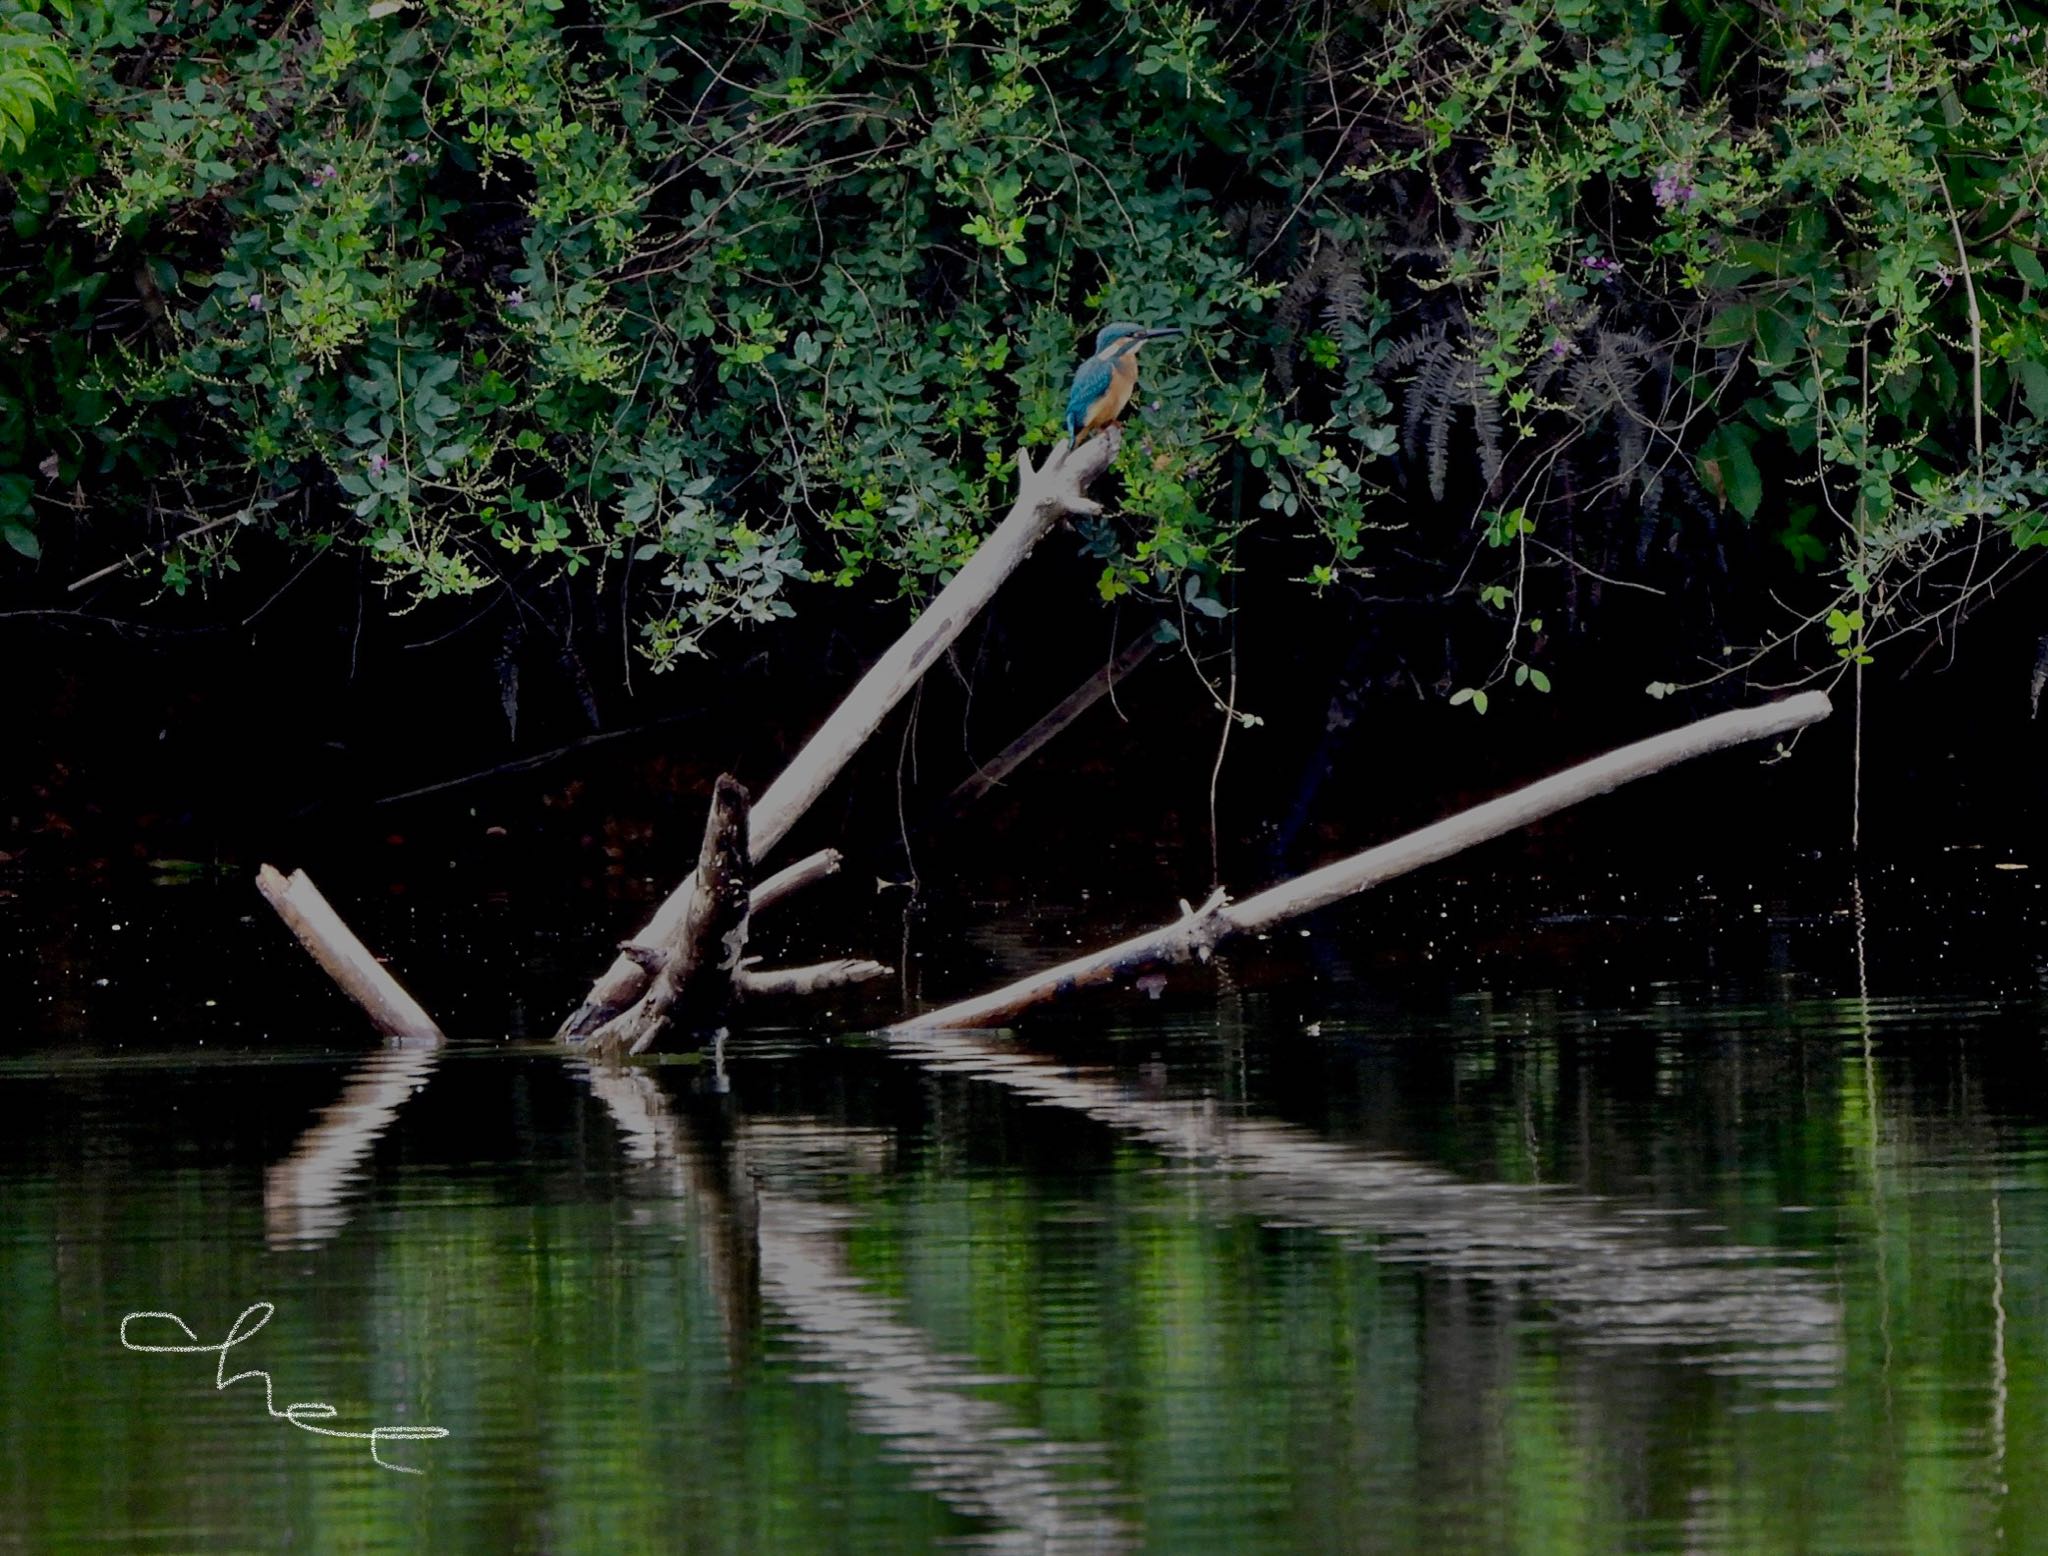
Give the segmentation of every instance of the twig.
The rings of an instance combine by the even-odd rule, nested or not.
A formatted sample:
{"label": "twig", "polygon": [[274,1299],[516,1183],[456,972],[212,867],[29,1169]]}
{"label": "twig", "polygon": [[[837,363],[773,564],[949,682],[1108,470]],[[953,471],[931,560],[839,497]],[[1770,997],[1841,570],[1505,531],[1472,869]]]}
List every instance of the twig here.
{"label": "twig", "polygon": [[1090,677],[954,790],[948,803],[956,810],[963,809],[1001,783],[1143,664],[1155,653],[1159,641],[1148,632]]}
{"label": "twig", "polygon": [[207,522],[158,545],[133,552],[68,584],[66,592],[74,592],[106,577],[119,572],[134,562],[192,540],[224,525],[238,521],[245,516],[241,511]]}

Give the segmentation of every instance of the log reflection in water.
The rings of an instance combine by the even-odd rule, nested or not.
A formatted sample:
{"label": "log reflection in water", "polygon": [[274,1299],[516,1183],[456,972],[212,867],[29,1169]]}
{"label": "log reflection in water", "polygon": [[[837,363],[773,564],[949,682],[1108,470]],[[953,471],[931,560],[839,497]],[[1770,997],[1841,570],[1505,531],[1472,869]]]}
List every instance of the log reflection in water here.
{"label": "log reflection in water", "polygon": [[968,1364],[938,1354],[927,1337],[846,1271],[838,1239],[849,1215],[796,1196],[754,1188],[758,1168],[784,1183],[855,1162],[871,1165],[888,1147],[877,1133],[777,1118],[745,1129],[724,1145],[724,1167],[716,1169],[690,1120],[647,1070],[594,1063],[574,1066],[611,1113],[634,1160],[665,1174],[665,1193],[698,1203],[699,1245],[729,1316],[736,1282],[734,1239],[745,1241],[754,1289],[788,1329],[794,1347],[853,1397],[855,1422],[908,1465],[915,1485],[990,1527],[961,1548],[997,1552],[1068,1553],[1125,1551],[1137,1544],[1134,1530],[1113,1511],[1124,1495],[1102,1475],[1070,1473],[1104,1458],[1099,1446],[1059,1442],[1023,1422],[1004,1405],[971,1392],[994,1381]]}
{"label": "log reflection in water", "polygon": [[1078,1112],[1146,1142],[1170,1158],[1214,1168],[1219,1195],[1274,1223],[1311,1226],[1340,1236],[1373,1237],[1375,1254],[1526,1289],[1597,1344],[1681,1346],[1716,1372],[1748,1374],[1775,1388],[1814,1389],[1834,1383],[1842,1363],[1840,1303],[1825,1280],[1786,1265],[1784,1254],[1758,1247],[1672,1240],[1682,1222],[1670,1216],[1645,1216],[1595,1196],[1555,1188],[1476,1182],[1404,1157],[1355,1149],[1296,1126],[1267,1120],[1227,1118],[1208,1102],[1146,1099],[1116,1082],[972,1033],[885,1034],[892,1051],[931,1070],[998,1085],[1038,1102]]}
{"label": "log reflection in water", "polygon": [[695,1128],[649,1069],[574,1059],[568,1066],[605,1106],[622,1135],[626,1154],[649,1178],[655,1191],[649,1198],[676,1227],[689,1223],[718,1308],[729,1362],[735,1366],[753,1354],[760,1330],[759,1270],[755,1234],[756,1200],[739,1153]]}
{"label": "log reflection in water", "polygon": [[300,1137],[290,1154],[265,1172],[265,1237],[272,1246],[325,1242],[340,1231],[352,1212],[346,1201],[378,1139],[385,1133],[403,1102],[429,1079],[444,1052],[441,1044],[402,1040],[371,1055],[359,1065],[339,1098],[322,1111],[318,1121]]}
{"label": "log reflection in water", "polygon": [[998,1381],[935,1351],[924,1332],[904,1322],[845,1269],[838,1236],[849,1215],[803,1200],[765,1192],[760,1197],[759,1230],[763,1295],[792,1330],[795,1347],[853,1396],[855,1421],[909,1466],[913,1483],[992,1526],[964,1548],[999,1552],[1064,1553],[1124,1551],[1136,1547],[1136,1533],[1116,1509],[1127,1497],[1098,1469],[1105,1455],[1100,1446],[1059,1441],[1023,1423],[1005,1406],[972,1391]]}

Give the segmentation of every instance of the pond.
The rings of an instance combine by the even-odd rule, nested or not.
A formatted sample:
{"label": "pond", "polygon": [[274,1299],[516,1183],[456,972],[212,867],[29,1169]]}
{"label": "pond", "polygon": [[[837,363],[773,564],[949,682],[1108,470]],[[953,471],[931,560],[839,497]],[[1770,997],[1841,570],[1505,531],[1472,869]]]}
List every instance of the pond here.
{"label": "pond", "polygon": [[2048,1544],[2048,1178],[2041,870],[2001,849],[1958,849],[1888,865],[1788,856],[1765,870],[1539,872],[1510,852],[1403,884],[1177,976],[1161,994],[1078,1000],[1011,1035],[866,1037],[903,999],[960,994],[1149,920],[1055,882],[1004,884],[1001,903],[941,891],[929,910],[857,882],[769,940],[817,951],[818,925],[911,970],[867,1005],[773,1012],[704,1055],[613,1070],[562,1057],[544,1038],[632,910],[594,904],[573,935],[545,922],[564,905],[501,891],[477,913],[457,883],[348,881],[331,892],[456,1036],[445,1051],[378,1048],[234,872],[178,867],[108,885],[16,875],[0,903],[0,995],[18,1016],[0,1059],[0,1548],[45,1551],[1977,1552]]}

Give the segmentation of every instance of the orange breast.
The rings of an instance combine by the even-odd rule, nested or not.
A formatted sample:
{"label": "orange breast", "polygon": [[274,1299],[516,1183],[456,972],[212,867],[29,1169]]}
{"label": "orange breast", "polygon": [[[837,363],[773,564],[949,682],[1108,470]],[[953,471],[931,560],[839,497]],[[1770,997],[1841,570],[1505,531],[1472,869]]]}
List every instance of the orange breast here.
{"label": "orange breast", "polygon": [[1112,362],[1112,382],[1104,394],[1089,410],[1084,427],[1084,433],[1094,433],[1119,418],[1132,397],[1137,381],[1137,362],[1135,352],[1129,352]]}

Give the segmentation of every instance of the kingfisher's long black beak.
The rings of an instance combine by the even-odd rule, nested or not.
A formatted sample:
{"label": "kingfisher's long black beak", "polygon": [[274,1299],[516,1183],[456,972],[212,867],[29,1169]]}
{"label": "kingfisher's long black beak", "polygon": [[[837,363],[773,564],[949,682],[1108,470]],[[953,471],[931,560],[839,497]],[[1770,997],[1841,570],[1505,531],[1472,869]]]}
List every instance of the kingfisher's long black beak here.
{"label": "kingfisher's long black beak", "polygon": [[1169,327],[1167,328],[1152,328],[1142,331],[1142,338],[1146,340],[1161,339],[1182,336],[1186,331],[1179,327]]}

